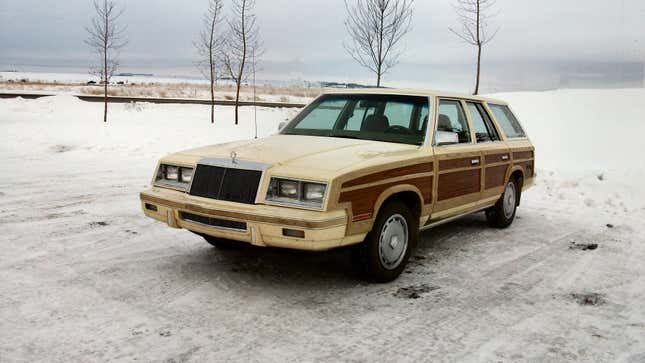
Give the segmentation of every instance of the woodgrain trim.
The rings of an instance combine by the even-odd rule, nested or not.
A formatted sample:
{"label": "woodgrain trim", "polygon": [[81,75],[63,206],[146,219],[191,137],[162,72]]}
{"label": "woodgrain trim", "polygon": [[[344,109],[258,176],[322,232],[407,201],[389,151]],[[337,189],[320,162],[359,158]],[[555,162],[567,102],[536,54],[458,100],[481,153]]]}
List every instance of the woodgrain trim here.
{"label": "woodgrain trim", "polygon": [[514,166],[521,166],[524,172],[524,177],[527,178],[532,178],[534,175],[534,163],[533,159],[528,161],[518,162],[514,163]]}
{"label": "woodgrain trim", "polygon": [[487,167],[485,173],[485,190],[497,187],[504,186],[506,182],[506,177],[508,169],[511,164],[505,164],[503,165]]}
{"label": "woodgrain trim", "polygon": [[[443,160],[439,161],[439,172],[446,171],[455,169],[470,168],[479,168],[481,163],[481,156],[473,156],[471,157],[459,158]],[[476,160],[479,162],[472,165],[472,160]]]}
{"label": "woodgrain trim", "polygon": [[439,176],[438,190],[437,193],[438,201],[441,201],[470,194],[479,193],[481,188],[481,168],[477,168],[451,173],[443,174]]}
{"label": "woodgrain trim", "polygon": [[[508,152],[503,152],[505,153],[491,154],[485,156],[485,160],[486,164],[491,164],[503,162],[507,162],[510,160],[510,156]],[[504,156],[508,157],[506,158],[508,159],[503,159]]]}
{"label": "woodgrain trim", "polygon": [[532,151],[522,151],[520,152],[513,152],[513,158],[514,160],[529,159],[533,159],[534,157],[534,152]]}
{"label": "woodgrain trim", "polygon": [[433,171],[433,162],[428,162],[409,166],[396,168],[374,173],[370,174],[351,180],[347,181],[342,184],[342,188],[347,188],[365,184],[367,184],[393,178],[415,174],[427,173]]}
{"label": "woodgrain trim", "polygon": [[377,185],[373,186],[349,191],[341,192],[339,199],[339,203],[352,203],[352,213],[354,216],[367,213],[373,213],[374,211],[375,204],[380,195],[387,189],[397,185],[403,185],[407,184],[415,186],[421,191],[423,199],[422,204],[428,204],[432,202],[432,190],[433,176],[427,176],[418,178]]}
{"label": "woodgrain trim", "polygon": [[343,225],[347,222],[345,218],[339,218],[323,221],[308,221],[275,217],[263,216],[237,212],[224,211],[212,208],[207,208],[188,203],[179,202],[147,195],[141,192],[140,197],[141,201],[152,203],[184,211],[192,212],[217,217],[222,217],[255,222],[299,227],[309,229],[319,229]]}

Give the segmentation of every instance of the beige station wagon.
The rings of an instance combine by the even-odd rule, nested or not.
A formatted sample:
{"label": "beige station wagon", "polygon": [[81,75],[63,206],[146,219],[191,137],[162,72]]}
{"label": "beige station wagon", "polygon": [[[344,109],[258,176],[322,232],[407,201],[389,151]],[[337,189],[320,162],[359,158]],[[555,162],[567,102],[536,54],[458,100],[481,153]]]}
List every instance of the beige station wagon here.
{"label": "beige station wagon", "polygon": [[419,232],[467,214],[483,211],[492,226],[504,228],[512,223],[523,191],[534,183],[534,148],[508,105],[502,101],[473,96],[433,92],[375,89],[325,93],[306,107],[276,135],[257,140],[243,141],[204,147],[169,155],[160,161],[150,190],[141,193],[140,197],[144,214],[175,228],[183,228],[202,236],[213,245],[226,248],[243,241],[254,245],[318,251],[350,246],[356,267],[369,280],[381,282],[391,281],[401,274],[417,241]]}

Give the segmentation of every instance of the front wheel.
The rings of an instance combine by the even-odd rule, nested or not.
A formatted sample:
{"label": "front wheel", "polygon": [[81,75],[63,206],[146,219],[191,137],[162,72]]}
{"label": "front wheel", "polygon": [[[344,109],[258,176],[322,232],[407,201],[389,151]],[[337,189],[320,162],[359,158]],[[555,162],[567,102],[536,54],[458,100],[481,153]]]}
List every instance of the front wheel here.
{"label": "front wheel", "polygon": [[506,186],[503,194],[496,204],[492,207],[486,210],[486,217],[490,226],[498,228],[505,228],[511,225],[516,215],[517,203],[517,199],[519,195],[517,182],[513,179],[511,179]]}
{"label": "front wheel", "polygon": [[416,245],[418,238],[418,220],[404,203],[396,201],[387,204],[381,208],[372,230],[367,236],[364,242],[354,248],[355,266],[364,278],[370,281],[382,283],[389,282],[397,278],[404,270],[412,250]]}

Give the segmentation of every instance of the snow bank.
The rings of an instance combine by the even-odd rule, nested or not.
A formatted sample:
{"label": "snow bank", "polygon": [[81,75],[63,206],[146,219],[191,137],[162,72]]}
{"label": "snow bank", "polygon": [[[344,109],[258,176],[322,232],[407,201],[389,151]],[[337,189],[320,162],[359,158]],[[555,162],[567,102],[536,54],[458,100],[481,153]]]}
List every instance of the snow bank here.
{"label": "snow bank", "polygon": [[608,214],[612,216],[645,213],[645,162],[640,158],[645,130],[645,89],[625,89],[621,90],[561,90],[542,92],[500,93],[491,96],[508,101],[522,122],[536,148],[537,187],[528,195],[531,203],[578,214]]}

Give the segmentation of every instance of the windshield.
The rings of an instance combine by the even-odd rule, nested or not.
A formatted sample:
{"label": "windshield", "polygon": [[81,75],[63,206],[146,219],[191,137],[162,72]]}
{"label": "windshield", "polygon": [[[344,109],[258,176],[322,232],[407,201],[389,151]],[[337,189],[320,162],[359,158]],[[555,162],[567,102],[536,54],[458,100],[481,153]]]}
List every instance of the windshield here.
{"label": "windshield", "polygon": [[349,138],[380,141],[418,145],[422,145],[424,141],[428,122],[429,99],[425,97],[392,95],[373,95],[348,94],[344,95],[323,95],[307,107],[292,121],[284,128],[281,134]]}

